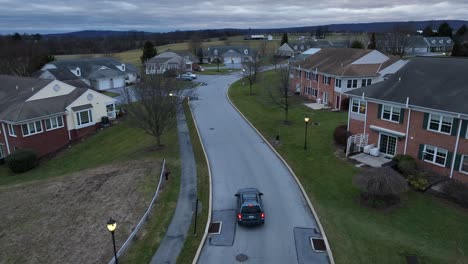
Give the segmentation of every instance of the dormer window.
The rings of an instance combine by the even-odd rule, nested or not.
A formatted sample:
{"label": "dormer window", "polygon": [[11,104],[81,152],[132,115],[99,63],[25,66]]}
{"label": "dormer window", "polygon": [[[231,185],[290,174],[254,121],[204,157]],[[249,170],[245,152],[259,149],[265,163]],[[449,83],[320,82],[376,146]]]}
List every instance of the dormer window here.
{"label": "dormer window", "polygon": [[77,68],[76,71],[76,75],[79,76],[81,75],[80,68]]}
{"label": "dormer window", "polygon": [[122,64],[121,67],[122,71],[125,71],[125,64]]}
{"label": "dormer window", "polygon": [[102,66],[99,70],[103,70],[108,69],[106,66]]}

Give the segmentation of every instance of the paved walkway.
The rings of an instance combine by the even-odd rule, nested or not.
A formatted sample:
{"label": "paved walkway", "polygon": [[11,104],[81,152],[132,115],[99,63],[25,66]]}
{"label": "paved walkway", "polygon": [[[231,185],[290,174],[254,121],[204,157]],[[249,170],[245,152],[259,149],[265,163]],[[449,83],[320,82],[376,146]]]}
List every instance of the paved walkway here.
{"label": "paved walkway", "polygon": [[[185,119],[184,111],[179,111],[177,118],[177,123],[179,142],[181,166],[181,175],[180,190],[176,210],[170,225],[157,251],[151,260],[151,264],[169,264],[176,263],[176,260],[182,249],[186,237],[191,224],[194,211],[194,206],[196,202],[197,184],[196,164],[190,139],[189,131]],[[168,177],[176,177],[174,174]]]}

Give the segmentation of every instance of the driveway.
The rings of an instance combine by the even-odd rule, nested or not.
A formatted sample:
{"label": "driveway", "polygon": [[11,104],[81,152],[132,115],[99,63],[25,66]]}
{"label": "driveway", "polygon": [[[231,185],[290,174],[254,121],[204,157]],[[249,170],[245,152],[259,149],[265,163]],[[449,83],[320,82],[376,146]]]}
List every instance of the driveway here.
{"label": "driveway", "polygon": [[[198,100],[191,101],[191,105],[208,157],[212,172],[213,196],[213,211],[212,222],[222,222],[220,234],[210,234],[202,250],[199,262],[204,264],[233,263],[237,261],[248,261],[245,263],[329,263],[326,252],[316,252],[312,250],[309,237],[314,236],[320,236],[316,221],[311,213],[305,200],[292,176],[283,163],[265,143],[259,135],[251,128],[229,103],[226,97],[227,89],[232,83],[241,78],[239,72],[229,75],[207,76],[199,76],[200,80],[208,84],[198,88]],[[237,226],[235,216],[236,201],[234,195],[237,190],[246,187],[255,187],[264,193],[265,216],[265,225],[249,228]]]}

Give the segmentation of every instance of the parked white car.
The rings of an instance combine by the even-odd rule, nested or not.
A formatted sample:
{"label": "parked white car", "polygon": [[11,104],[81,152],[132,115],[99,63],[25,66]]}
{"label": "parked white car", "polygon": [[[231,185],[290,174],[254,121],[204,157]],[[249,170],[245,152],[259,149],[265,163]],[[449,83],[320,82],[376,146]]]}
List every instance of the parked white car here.
{"label": "parked white car", "polygon": [[193,79],[197,79],[197,75],[191,72],[187,72],[183,74],[182,73],[182,78],[187,78],[189,77]]}

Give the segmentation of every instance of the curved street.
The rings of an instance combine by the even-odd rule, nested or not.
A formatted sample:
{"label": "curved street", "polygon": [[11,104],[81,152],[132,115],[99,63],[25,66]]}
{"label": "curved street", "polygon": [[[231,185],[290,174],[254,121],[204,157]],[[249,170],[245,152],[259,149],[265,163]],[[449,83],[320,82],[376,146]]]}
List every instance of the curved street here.
{"label": "curved street", "polygon": [[[240,73],[233,73],[229,75],[207,76],[199,76],[200,80],[208,85],[197,87],[198,99],[190,102],[208,157],[212,172],[213,196],[213,209],[212,222],[221,222],[220,234],[209,234],[201,253],[198,263],[206,264],[231,263],[241,262],[252,263],[329,263],[327,252],[317,252],[313,250],[309,238],[313,236],[320,237],[320,232],[316,222],[298,186],[293,177],[282,162],[255,131],[230,104],[226,95],[227,89],[232,83],[241,78]],[[236,204],[235,194],[237,190],[246,187],[255,187],[264,193],[263,197],[265,209],[265,225],[256,227],[242,227],[237,225],[235,212]]]}

